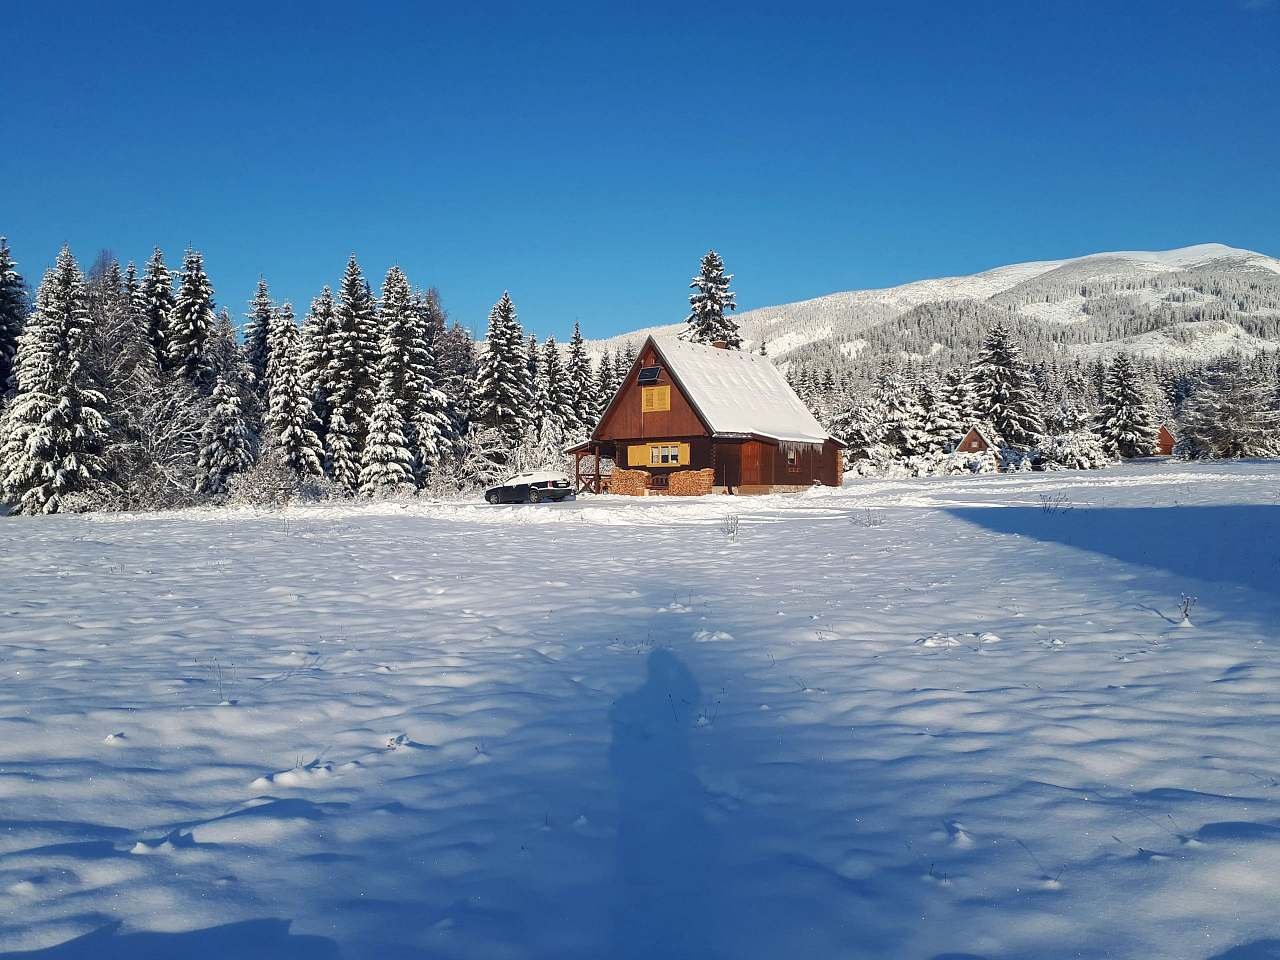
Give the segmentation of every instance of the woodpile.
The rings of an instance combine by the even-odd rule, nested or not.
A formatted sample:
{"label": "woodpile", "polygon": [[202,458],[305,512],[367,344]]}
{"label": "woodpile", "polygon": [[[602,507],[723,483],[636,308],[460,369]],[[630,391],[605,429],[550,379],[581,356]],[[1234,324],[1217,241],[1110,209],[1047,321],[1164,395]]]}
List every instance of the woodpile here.
{"label": "woodpile", "polygon": [[669,475],[667,489],[669,494],[675,496],[701,496],[710,494],[714,484],[715,470],[709,469],[676,471]]}
{"label": "woodpile", "polygon": [[615,469],[612,473],[609,480],[609,493],[627,496],[645,496],[650,476],[647,471],[639,470]]}

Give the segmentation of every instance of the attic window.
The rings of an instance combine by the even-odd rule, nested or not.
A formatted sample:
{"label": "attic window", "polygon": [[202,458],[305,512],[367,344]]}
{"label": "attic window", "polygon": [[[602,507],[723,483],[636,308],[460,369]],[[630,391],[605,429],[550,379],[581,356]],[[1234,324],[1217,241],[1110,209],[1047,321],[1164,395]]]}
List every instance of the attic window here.
{"label": "attic window", "polygon": [[648,366],[640,369],[637,379],[637,383],[641,385],[651,385],[657,383],[660,372],[660,367],[656,366]]}

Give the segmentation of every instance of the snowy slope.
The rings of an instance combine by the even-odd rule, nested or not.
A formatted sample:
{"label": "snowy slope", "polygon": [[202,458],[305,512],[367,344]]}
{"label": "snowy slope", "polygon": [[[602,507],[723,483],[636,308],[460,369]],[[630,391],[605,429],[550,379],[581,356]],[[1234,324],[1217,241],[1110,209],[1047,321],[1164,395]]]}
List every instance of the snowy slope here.
{"label": "snowy slope", "polygon": [[[1075,323],[1085,319],[1088,299],[1072,288],[1064,292],[1057,288],[1208,270],[1235,276],[1254,271],[1273,279],[1280,274],[1280,260],[1248,250],[1212,243],[1162,251],[1127,251],[1100,253],[1071,259],[1030,262],[1000,267],[972,275],[922,280],[889,288],[836,293],[806,301],[744,311],[736,315],[749,349],[763,340],[777,361],[806,346],[828,342],[843,344],[862,332],[926,304],[959,301],[986,301],[1027,291],[1030,302],[1015,301],[1016,311],[1026,319],[1051,324]],[[617,348],[628,342],[638,343],[649,333],[678,333],[683,325],[674,323],[591,342],[593,353]],[[1239,339],[1225,345],[1217,337],[1202,344],[1199,352],[1208,356],[1226,349],[1250,349],[1252,345]],[[1120,348],[1123,342],[1100,346],[1096,352],[1109,354]],[[1148,291],[1139,291],[1134,295],[1149,302],[1159,299]]]}
{"label": "snowy slope", "polygon": [[[865,482],[795,498],[593,499],[546,507],[330,505],[262,516],[232,511],[0,520],[0,797],[0,951],[36,950],[84,937],[59,957],[553,958],[1139,958],[1198,960],[1270,956],[1276,933],[1275,877],[1280,874],[1280,651],[1278,465],[1163,465],[1091,473]],[[1182,592],[1200,597],[1187,628],[1177,624]],[[740,516],[735,542],[722,520]]]}

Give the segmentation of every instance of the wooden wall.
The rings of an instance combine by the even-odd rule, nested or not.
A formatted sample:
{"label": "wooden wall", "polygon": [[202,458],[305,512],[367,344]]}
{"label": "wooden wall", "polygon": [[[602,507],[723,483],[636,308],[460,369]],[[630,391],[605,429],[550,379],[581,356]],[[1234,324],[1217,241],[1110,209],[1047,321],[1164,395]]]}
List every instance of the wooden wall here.
{"label": "wooden wall", "polygon": [[595,432],[595,438],[601,440],[682,440],[709,435],[696,413],[664,367],[656,383],[670,385],[670,411],[642,413],[642,388],[635,382],[639,367],[656,365],[657,360],[651,347],[647,347],[635,366],[629,371],[615,403]]}

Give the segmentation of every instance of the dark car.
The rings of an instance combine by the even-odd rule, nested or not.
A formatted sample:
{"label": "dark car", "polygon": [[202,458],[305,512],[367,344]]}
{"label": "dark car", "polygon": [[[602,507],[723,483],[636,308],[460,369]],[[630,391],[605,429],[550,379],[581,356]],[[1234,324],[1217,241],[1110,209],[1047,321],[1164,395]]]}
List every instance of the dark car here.
{"label": "dark car", "polygon": [[485,496],[486,501],[491,504],[506,503],[537,503],[547,501],[561,501],[573,495],[573,486],[567,475],[555,472],[539,471],[512,476],[501,484],[487,490]]}

